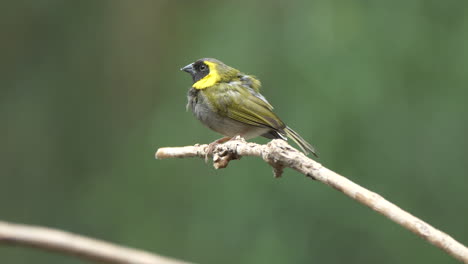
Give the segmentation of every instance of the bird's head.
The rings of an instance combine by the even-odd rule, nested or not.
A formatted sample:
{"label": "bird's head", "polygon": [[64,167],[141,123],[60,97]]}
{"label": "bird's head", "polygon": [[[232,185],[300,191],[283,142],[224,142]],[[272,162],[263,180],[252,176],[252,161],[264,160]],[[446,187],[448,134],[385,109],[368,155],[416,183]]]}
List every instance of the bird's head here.
{"label": "bird's head", "polygon": [[204,89],[211,86],[221,82],[228,82],[235,78],[239,73],[239,71],[231,67],[216,59],[210,58],[204,58],[196,61],[180,69],[188,73],[192,76],[193,82],[192,87],[199,89]]}

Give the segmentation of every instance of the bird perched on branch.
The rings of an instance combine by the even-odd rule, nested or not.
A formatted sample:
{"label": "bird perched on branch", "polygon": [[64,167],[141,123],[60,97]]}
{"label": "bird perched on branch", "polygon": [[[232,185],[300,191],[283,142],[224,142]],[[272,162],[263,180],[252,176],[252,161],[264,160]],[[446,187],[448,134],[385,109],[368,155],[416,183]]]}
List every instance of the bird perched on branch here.
{"label": "bird perched on branch", "polygon": [[284,124],[282,120],[273,112],[273,108],[260,92],[261,82],[253,76],[245,74],[213,58],[202,58],[180,69],[192,75],[193,84],[188,93],[188,100],[187,109],[191,109],[197,119],[209,128],[225,136],[215,141],[209,145],[209,151],[213,150],[216,144],[223,143],[238,135],[246,139],[262,136],[271,139],[284,139],[291,138],[302,150],[306,154],[311,153],[317,156],[315,149],[296,132]]}

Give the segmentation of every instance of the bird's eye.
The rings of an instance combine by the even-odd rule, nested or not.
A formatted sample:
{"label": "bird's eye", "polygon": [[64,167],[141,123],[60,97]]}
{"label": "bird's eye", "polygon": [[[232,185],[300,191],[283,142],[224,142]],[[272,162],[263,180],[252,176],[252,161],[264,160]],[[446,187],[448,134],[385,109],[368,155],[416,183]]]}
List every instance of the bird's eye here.
{"label": "bird's eye", "polygon": [[205,64],[202,64],[199,69],[201,70],[199,71],[205,71],[207,68]]}

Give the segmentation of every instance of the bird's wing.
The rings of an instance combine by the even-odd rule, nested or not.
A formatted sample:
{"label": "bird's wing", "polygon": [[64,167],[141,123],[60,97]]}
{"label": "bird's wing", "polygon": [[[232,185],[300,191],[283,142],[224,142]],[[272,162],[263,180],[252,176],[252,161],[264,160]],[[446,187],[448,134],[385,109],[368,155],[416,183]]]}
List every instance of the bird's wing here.
{"label": "bird's wing", "polygon": [[247,86],[253,90],[254,92],[258,93],[260,92],[261,84],[260,80],[258,80],[255,76],[251,75],[247,75],[242,73],[239,73],[239,78],[243,86]]}
{"label": "bird's wing", "polygon": [[284,123],[272,112],[273,108],[262,95],[244,86],[236,84],[225,84],[220,89],[220,97],[217,101],[220,105],[219,109],[223,109],[222,114],[234,120],[251,125],[261,127],[269,127],[276,130],[285,128]]}

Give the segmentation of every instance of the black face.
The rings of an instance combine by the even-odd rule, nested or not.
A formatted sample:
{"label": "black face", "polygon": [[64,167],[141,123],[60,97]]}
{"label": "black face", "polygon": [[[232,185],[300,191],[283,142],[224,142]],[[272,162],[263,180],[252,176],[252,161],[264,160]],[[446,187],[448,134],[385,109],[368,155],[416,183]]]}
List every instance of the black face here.
{"label": "black face", "polygon": [[194,83],[205,77],[205,76],[209,74],[209,68],[202,60],[198,60],[192,64],[193,70],[193,72],[191,73]]}

